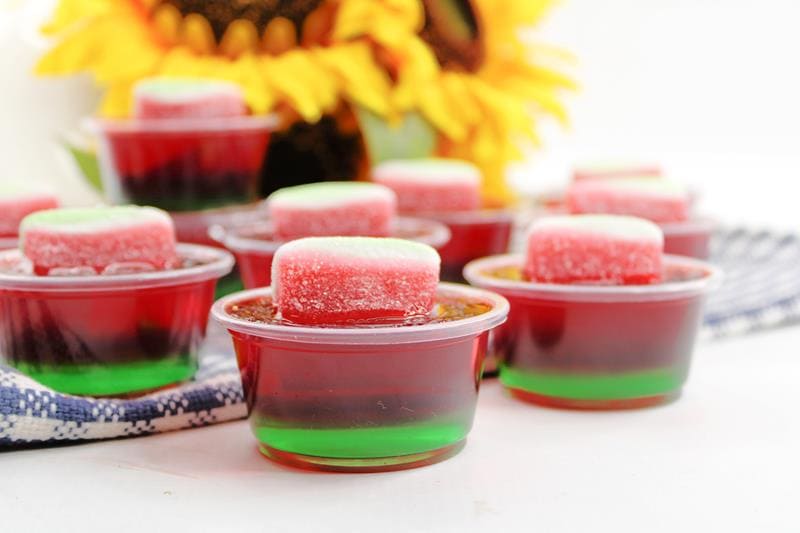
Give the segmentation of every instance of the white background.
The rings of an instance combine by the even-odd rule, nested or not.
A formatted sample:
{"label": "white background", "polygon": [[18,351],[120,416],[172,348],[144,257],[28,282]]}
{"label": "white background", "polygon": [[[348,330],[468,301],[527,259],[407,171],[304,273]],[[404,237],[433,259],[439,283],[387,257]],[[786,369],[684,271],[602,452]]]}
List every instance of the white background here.
{"label": "white background", "polygon": [[[178,530],[283,531],[291,527],[313,531],[499,530],[518,531],[797,531],[800,526],[796,492],[800,471],[800,369],[797,328],[699,345],[691,379],[682,400],[663,408],[621,413],[577,413],[538,409],[509,400],[493,382],[484,387],[470,442],[460,456],[439,465],[405,473],[356,476],[314,475],[280,468],[259,458],[244,422],[130,441],[0,455],[0,530]],[[553,15],[542,32],[550,41],[568,46],[581,58],[577,72],[584,89],[569,100],[574,120],[568,133],[548,126],[546,150],[515,171],[515,180],[527,191],[562,183],[573,160],[626,157],[660,160],[674,176],[703,190],[706,210],[727,221],[796,229],[800,226],[800,103],[800,9],[794,1],[766,0],[570,0]],[[30,28],[18,12],[0,21],[0,175],[60,182],[70,202],[90,202],[86,189],[62,171],[49,144],[91,109],[95,96],[88,80],[34,80],[25,75],[37,53],[19,33]]]}
{"label": "white background", "polygon": [[[563,182],[573,161],[584,159],[651,159],[663,163],[673,177],[689,182],[705,192],[705,209],[728,220],[800,228],[800,213],[797,198],[800,187],[800,77],[797,54],[800,49],[800,5],[789,0],[566,0],[547,22],[540,35],[544,40],[569,47],[581,59],[575,71],[582,85],[581,92],[569,98],[573,124],[568,132],[546,124],[546,147],[513,175],[516,181],[525,190],[538,190]],[[28,75],[40,50],[33,44],[37,8],[51,0],[0,0],[0,4],[29,6],[14,10],[0,9],[0,158],[3,164],[0,174],[63,183],[68,201],[87,201],[87,190],[59,164],[51,144],[93,108],[96,94],[89,79],[34,79]]]}

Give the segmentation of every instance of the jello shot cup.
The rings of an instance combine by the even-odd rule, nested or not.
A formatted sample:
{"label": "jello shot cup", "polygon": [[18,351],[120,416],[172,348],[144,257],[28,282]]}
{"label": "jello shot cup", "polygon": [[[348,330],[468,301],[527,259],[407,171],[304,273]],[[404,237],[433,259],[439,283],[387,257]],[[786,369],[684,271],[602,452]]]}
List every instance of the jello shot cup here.
{"label": "jello shot cup", "polygon": [[383,162],[372,169],[372,180],[392,189],[397,194],[399,213],[433,219],[446,224],[451,232],[451,240],[439,251],[442,262],[441,278],[446,281],[463,282],[462,272],[464,265],[475,258],[508,252],[514,218],[509,210],[483,208],[481,194],[482,173],[478,167],[466,161],[442,158],[392,160]]}
{"label": "jello shot cup", "polygon": [[466,264],[474,259],[508,252],[515,217],[511,211],[503,209],[479,209],[481,210],[446,213],[431,215],[433,219],[444,223],[450,231],[451,235],[450,240],[439,251],[442,258],[442,279],[457,282],[464,282],[462,273]]}
{"label": "jello shot cup", "polygon": [[271,132],[278,121],[274,116],[234,116],[236,117],[179,118],[90,119],[86,124],[98,137],[98,155],[104,190],[108,200],[115,204],[134,204],[155,206],[171,212],[197,211],[257,201],[259,177]]}
{"label": "jello shot cup", "polygon": [[644,285],[606,285],[541,283],[526,281],[521,273],[524,260],[522,255],[503,255],[476,260],[467,265],[464,274],[471,284],[494,291],[506,297],[512,306],[508,321],[494,332],[492,349],[500,360],[500,381],[515,398],[547,406],[578,409],[614,409],[643,407],[662,404],[678,397],[687,378],[705,296],[720,284],[722,275],[719,269],[707,263],[690,258],[666,255],[663,259],[663,277],[660,283]]}
{"label": "jello shot cup", "polygon": [[[264,219],[260,221],[237,225],[214,225],[209,230],[210,239],[230,250],[234,254],[245,288],[250,289],[269,286],[271,282],[271,266],[275,252],[285,241],[277,238],[271,221]],[[391,236],[426,244],[438,250],[446,246],[452,235],[447,226],[437,221],[410,217],[396,217],[391,224]]]}
{"label": "jello shot cup", "polygon": [[0,350],[6,362],[39,382],[60,392],[80,395],[103,396],[138,394],[188,380],[193,376],[197,367],[198,348],[203,340],[217,280],[232,270],[233,258],[227,251],[205,246],[179,244],[176,249],[179,264],[167,270],[89,275],[34,275],[28,262],[17,249],[0,252]]}
{"label": "jello shot cup", "polygon": [[686,221],[659,224],[664,234],[664,250],[667,254],[687,256],[703,260],[710,258],[712,237],[717,225],[712,219],[701,217],[694,217]]}
{"label": "jello shot cup", "polygon": [[396,470],[428,465],[451,457],[463,447],[473,421],[489,331],[504,321],[509,308],[506,299],[487,291],[443,282],[436,293],[436,309],[431,318],[410,324],[379,325],[301,326],[276,320],[272,314],[272,288],[250,290],[223,298],[213,306],[212,316],[230,331],[242,376],[251,427],[262,453],[271,459],[297,467],[320,470],[362,472]]}

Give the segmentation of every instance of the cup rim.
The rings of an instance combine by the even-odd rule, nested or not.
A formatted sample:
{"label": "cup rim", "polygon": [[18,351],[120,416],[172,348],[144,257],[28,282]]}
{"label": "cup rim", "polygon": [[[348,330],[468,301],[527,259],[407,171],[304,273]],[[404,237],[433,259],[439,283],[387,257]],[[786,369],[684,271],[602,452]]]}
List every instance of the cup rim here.
{"label": "cup rim", "polygon": [[[221,277],[229,273],[234,266],[234,257],[227,251],[214,247],[196,244],[178,243],[176,247],[180,256],[203,255],[211,259],[206,263],[185,268],[133,274],[84,276],[38,276],[18,274],[0,273],[0,289],[58,292],[67,291],[130,290],[193,283]],[[0,261],[23,257],[21,251],[17,249],[0,251]]]}
{"label": "cup rim", "polygon": [[101,133],[125,133],[146,131],[155,132],[209,132],[232,131],[265,130],[273,130],[278,126],[280,121],[276,113],[262,115],[247,115],[228,117],[196,118],[116,118],[86,117],[81,121],[86,130],[96,134]]}
{"label": "cup rim", "polygon": [[702,278],[684,281],[680,281],[649,285],[577,285],[508,280],[490,277],[482,273],[485,269],[506,266],[518,266],[524,264],[524,256],[520,254],[504,254],[477,259],[472,261],[465,266],[463,274],[470,284],[499,292],[503,294],[559,301],[612,302],[636,302],[669,300],[704,295],[718,288],[723,280],[723,271],[710,263],[689,257],[665,254],[664,258],[665,264],[702,269],[708,273]]}
{"label": "cup rim", "polygon": [[[274,254],[277,249],[287,241],[269,240],[241,236],[234,233],[238,230],[246,229],[258,223],[267,232],[273,231],[273,224],[268,218],[257,222],[254,220],[244,224],[227,225],[215,224],[208,228],[208,237],[235,252],[258,252],[268,254]],[[430,219],[398,216],[393,221],[393,230],[403,229],[410,230],[417,228],[429,228],[428,234],[406,239],[428,245],[438,249],[449,242],[451,235],[449,228],[444,224],[438,221]]]}
{"label": "cup rim", "polygon": [[267,287],[240,291],[224,297],[213,304],[211,311],[212,318],[231,331],[274,340],[311,344],[371,345],[386,344],[402,344],[440,341],[476,335],[489,330],[505,322],[510,306],[507,300],[502,296],[493,292],[460,284],[442,282],[438,284],[437,294],[461,296],[479,299],[492,305],[490,310],[480,315],[444,323],[402,326],[350,327],[337,327],[333,328],[269,324],[252,322],[233,317],[225,310],[231,303],[272,295],[272,287]]}

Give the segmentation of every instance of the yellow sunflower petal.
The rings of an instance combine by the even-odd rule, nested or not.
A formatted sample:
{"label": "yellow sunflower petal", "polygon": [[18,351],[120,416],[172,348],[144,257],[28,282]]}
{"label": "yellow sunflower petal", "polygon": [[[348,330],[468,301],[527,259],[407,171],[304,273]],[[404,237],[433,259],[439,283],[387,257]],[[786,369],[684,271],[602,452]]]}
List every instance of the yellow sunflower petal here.
{"label": "yellow sunflower petal", "polygon": [[76,23],[83,22],[108,13],[113,9],[113,2],[116,0],[61,0],[57,5],[52,17],[42,26],[41,31],[47,35],[54,35],[68,29]]}

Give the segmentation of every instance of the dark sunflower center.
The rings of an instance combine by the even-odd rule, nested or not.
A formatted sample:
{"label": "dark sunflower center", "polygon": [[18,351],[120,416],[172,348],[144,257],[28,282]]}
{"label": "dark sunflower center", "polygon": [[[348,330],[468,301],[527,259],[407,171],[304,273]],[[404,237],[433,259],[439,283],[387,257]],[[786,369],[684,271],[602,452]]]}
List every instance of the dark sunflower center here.
{"label": "dark sunflower center", "polygon": [[237,19],[250,20],[255,26],[259,35],[263,33],[269,22],[276,17],[282,17],[290,20],[298,31],[303,27],[303,23],[308,16],[322,4],[324,0],[229,0],[225,1],[215,0],[163,0],[161,4],[169,4],[178,9],[183,16],[191,14],[198,14],[204,17],[209,23],[216,39],[219,43],[230,23]]}
{"label": "dark sunflower center", "polygon": [[479,68],[483,60],[484,50],[481,37],[481,29],[476,10],[470,0],[422,0],[425,8],[426,20],[420,36],[430,44],[440,64],[445,67],[455,68],[472,72]]}

